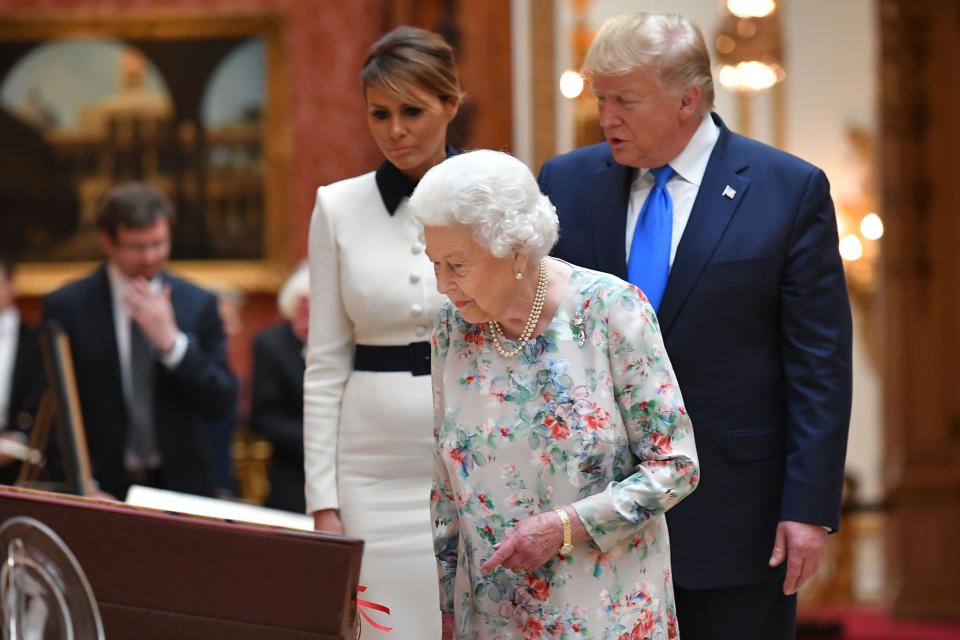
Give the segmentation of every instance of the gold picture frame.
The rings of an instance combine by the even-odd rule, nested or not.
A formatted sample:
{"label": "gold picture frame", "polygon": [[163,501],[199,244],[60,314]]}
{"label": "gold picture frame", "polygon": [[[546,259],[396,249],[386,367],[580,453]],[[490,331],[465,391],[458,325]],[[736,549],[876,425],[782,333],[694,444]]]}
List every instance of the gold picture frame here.
{"label": "gold picture frame", "polygon": [[[195,255],[171,261],[170,269],[202,284],[228,285],[247,292],[276,292],[292,265],[289,247],[291,138],[289,115],[288,61],[284,43],[284,17],[273,12],[250,12],[232,15],[206,13],[156,12],[105,16],[101,13],[79,12],[35,17],[7,17],[0,24],[0,45],[7,43],[23,48],[58,39],[98,37],[142,46],[176,48],[178,41],[195,47],[207,40],[212,43],[260,37],[263,47],[263,111],[258,114],[257,169],[260,182],[256,185],[258,201],[257,235],[252,257],[220,259],[213,255]],[[52,261],[23,259],[18,273],[18,291],[24,295],[42,295],[87,272],[97,264],[98,258],[92,255],[88,259]],[[175,74],[164,77],[174,94],[178,91]],[[0,84],[11,66],[0,64]],[[175,235],[174,258],[177,258],[177,240]]]}

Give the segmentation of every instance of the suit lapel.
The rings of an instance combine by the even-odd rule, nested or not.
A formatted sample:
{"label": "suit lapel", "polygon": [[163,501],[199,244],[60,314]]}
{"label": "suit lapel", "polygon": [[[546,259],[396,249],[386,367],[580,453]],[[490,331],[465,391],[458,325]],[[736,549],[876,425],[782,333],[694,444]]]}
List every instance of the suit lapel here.
{"label": "suit lapel", "polygon": [[625,242],[627,211],[629,200],[631,169],[614,163],[612,156],[607,159],[606,166],[595,173],[591,182],[591,206],[597,261],[596,269],[626,279],[626,269]]}
{"label": "suit lapel", "polygon": [[178,327],[183,325],[183,318],[180,317],[180,310],[183,306],[180,299],[181,290],[174,278],[166,271],[160,271],[161,288],[169,287],[170,291],[170,299],[173,310],[176,323]]}
{"label": "suit lapel", "polygon": [[101,266],[95,277],[93,293],[95,300],[91,301],[91,311],[95,314],[89,330],[92,334],[97,336],[97,341],[102,347],[107,355],[107,361],[111,363],[110,371],[105,373],[114,377],[113,388],[122,389],[121,367],[113,307],[113,294],[110,285],[106,266]]}
{"label": "suit lapel", "polygon": [[735,161],[729,149],[732,134],[715,115],[721,132],[710,158],[687,224],[678,247],[658,315],[663,335],[668,333],[676,317],[711,257],[750,184],[750,180],[738,174],[746,168],[746,163]]}

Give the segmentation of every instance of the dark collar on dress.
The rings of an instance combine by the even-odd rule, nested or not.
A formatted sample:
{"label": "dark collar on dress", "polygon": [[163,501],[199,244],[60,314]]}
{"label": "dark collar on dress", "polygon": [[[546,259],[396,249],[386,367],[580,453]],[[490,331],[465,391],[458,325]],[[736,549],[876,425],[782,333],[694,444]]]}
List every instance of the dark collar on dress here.
{"label": "dark collar on dress", "polygon": [[[388,160],[384,160],[376,172],[376,183],[385,207],[390,215],[393,215],[403,200],[411,196],[417,184],[408,178]],[[459,153],[454,147],[447,145],[446,150],[446,157],[448,158]]]}

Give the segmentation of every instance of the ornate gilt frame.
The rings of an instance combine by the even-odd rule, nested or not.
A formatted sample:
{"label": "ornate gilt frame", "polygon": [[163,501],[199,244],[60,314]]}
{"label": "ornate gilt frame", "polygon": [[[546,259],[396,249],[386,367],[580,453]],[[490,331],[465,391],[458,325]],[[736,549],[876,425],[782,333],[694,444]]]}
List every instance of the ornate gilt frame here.
{"label": "ornate gilt frame", "polygon": [[[263,145],[265,202],[264,258],[259,260],[173,261],[170,266],[172,270],[200,283],[225,284],[246,291],[275,291],[281,285],[291,266],[288,247],[290,185],[289,180],[292,150],[289,111],[288,62],[283,40],[284,20],[281,15],[270,12],[247,12],[240,16],[209,13],[155,12],[127,16],[85,12],[44,16],[7,17],[0,21],[0,40],[39,40],[62,37],[99,35],[127,39],[165,39],[236,36],[261,36],[266,46],[266,97]],[[19,293],[26,295],[42,295],[90,270],[95,262],[67,262],[63,263],[25,263],[18,269],[17,284]]]}

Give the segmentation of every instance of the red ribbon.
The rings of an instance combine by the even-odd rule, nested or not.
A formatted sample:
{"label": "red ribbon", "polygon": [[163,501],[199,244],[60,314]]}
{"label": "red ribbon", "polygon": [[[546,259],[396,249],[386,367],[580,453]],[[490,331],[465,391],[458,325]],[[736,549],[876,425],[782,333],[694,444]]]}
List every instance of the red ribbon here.
{"label": "red ribbon", "polygon": [[[357,598],[357,602],[359,613],[375,628],[382,631],[387,632],[391,631],[393,627],[389,627],[381,624],[372,619],[368,613],[364,609],[368,608],[386,613],[388,616],[391,610],[385,605]],[[363,585],[358,585],[358,592],[364,592],[367,587]]]}

